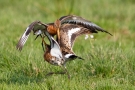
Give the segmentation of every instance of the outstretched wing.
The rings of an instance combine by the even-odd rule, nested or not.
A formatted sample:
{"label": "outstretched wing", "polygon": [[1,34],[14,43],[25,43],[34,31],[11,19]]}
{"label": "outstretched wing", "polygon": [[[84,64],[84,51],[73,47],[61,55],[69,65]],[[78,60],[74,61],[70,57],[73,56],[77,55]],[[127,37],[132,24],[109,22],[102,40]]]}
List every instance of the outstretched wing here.
{"label": "outstretched wing", "polygon": [[92,33],[90,29],[84,28],[77,25],[69,24],[63,24],[65,25],[61,26],[60,31],[60,47],[65,50],[61,50],[66,52],[64,53],[66,53],[67,50],[69,52],[70,50],[72,54],[73,53],[72,49],[75,39],[79,36],[83,34],[88,34]]}
{"label": "outstretched wing", "polygon": [[109,34],[112,35],[112,34],[98,26],[98,25],[95,24],[90,21],[86,20],[81,17],[73,15],[66,15],[68,16],[64,16],[59,19],[61,22],[61,24],[69,23],[70,24],[75,24],[83,27],[91,30],[91,33],[98,33],[98,31],[104,32]]}
{"label": "outstretched wing", "polygon": [[[41,30],[46,29],[47,25],[44,24],[39,21],[34,21],[36,22],[33,22],[29,25],[20,39],[16,47],[18,50],[22,50],[23,47],[27,40],[29,36],[31,31],[33,30],[34,34],[41,34],[42,33]],[[40,33],[39,31],[40,29]],[[38,31],[38,32],[37,33],[37,31]]]}

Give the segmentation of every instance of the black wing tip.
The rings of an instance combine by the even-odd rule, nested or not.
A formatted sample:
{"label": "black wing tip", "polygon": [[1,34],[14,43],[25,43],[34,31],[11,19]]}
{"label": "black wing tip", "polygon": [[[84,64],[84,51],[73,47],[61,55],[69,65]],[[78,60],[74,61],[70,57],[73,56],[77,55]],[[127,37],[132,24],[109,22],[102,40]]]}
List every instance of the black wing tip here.
{"label": "black wing tip", "polygon": [[111,33],[105,30],[103,32],[107,33],[112,36],[113,36]]}
{"label": "black wing tip", "polygon": [[81,57],[76,55],[72,55],[68,58],[76,59],[77,58],[83,60],[85,60]]}
{"label": "black wing tip", "polygon": [[85,60],[84,58],[77,56],[78,59]]}
{"label": "black wing tip", "polygon": [[96,29],[94,30],[97,34],[98,32],[99,31],[104,32],[112,36],[113,36],[111,33],[106,30],[105,30],[100,27],[96,25],[96,26],[92,28]]}
{"label": "black wing tip", "polygon": [[113,36],[111,33],[107,32],[109,35]]}
{"label": "black wing tip", "polygon": [[[105,30],[102,30],[100,31],[108,34],[111,36],[113,36],[111,33]],[[94,33],[98,33],[97,30],[96,32],[92,32]]]}
{"label": "black wing tip", "polygon": [[[62,22],[64,23],[68,23],[81,25],[86,28],[92,27],[88,25],[80,21],[78,21],[74,20],[76,21],[66,20]],[[85,20],[85,19],[79,16],[74,15],[70,14],[70,15],[63,16],[58,20],[63,20],[68,17],[75,17],[83,19],[81,20]],[[107,33],[112,36],[114,36],[112,34],[105,30],[104,30],[98,26],[98,29],[97,27],[93,29],[97,29],[93,31],[93,33],[98,33],[96,30],[97,30]],[[87,21],[87,20],[85,21],[91,23],[91,21]],[[70,21],[70,22],[69,23],[69,21]]]}

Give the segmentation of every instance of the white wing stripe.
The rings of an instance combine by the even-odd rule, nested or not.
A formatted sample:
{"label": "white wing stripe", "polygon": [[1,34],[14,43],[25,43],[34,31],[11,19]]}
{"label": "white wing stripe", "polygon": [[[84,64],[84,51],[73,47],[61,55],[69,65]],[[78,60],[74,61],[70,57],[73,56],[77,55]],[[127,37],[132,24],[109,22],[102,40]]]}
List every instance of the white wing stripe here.
{"label": "white wing stripe", "polygon": [[21,39],[22,45],[24,45],[25,44],[27,40],[29,35],[25,36],[25,37]]}
{"label": "white wing stripe", "polygon": [[27,28],[22,36],[21,40],[21,44],[24,45],[26,42],[29,36],[29,33],[26,37],[26,32],[28,31],[29,27],[27,27]]}
{"label": "white wing stripe", "polygon": [[29,27],[27,27],[27,28],[22,36],[22,38],[26,37],[26,32],[28,31]]}
{"label": "white wing stripe", "polygon": [[71,45],[71,38],[72,34],[80,30],[80,28],[72,28],[72,29],[68,31],[69,42]]}

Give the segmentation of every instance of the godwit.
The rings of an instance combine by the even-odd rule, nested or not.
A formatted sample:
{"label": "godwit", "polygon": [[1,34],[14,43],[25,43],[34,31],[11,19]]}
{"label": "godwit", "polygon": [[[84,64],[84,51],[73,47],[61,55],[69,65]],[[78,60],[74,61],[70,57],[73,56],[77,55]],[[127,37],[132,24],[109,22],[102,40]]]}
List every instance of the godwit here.
{"label": "godwit", "polygon": [[64,26],[70,24],[71,26],[76,25],[77,25],[81,28],[82,27],[88,29],[88,32],[91,33],[98,33],[98,31],[104,32],[109,34],[111,35],[113,34],[111,34],[97,25],[93,23],[92,22],[82,18],[82,17],[77,16],[73,15],[69,15],[65,16],[62,16],[61,18],[57,20],[53,23],[51,23],[45,24],[39,21],[32,22],[27,28],[22,36],[19,41],[17,45],[17,49],[21,50],[24,45],[26,42],[28,38],[31,31],[33,30],[34,33],[38,31],[40,31],[37,33],[43,33],[47,30],[48,31],[50,35],[55,36],[53,35],[57,35],[58,41],[59,43],[60,35],[60,27],[64,25]]}
{"label": "godwit", "polygon": [[[45,60],[50,63],[54,65],[57,65],[62,66],[68,61],[73,60],[77,58],[82,59],[82,58],[78,56],[74,53],[72,49],[73,47],[74,42],[77,37],[83,34],[99,33],[97,32],[99,31],[104,32],[109,34],[112,35],[107,31],[103,29],[97,25],[93,23],[90,21],[86,20],[81,17],[73,15],[67,15],[69,16],[64,16],[57,20],[53,23],[44,24],[39,21],[36,21],[32,23],[28,26],[26,30],[20,39],[17,45],[17,49],[21,50],[27,40],[30,33],[33,29],[33,33],[37,35],[37,37],[40,36],[42,37],[42,42],[44,46],[45,44],[46,50],[44,56]],[[47,45],[44,40],[43,35],[46,35],[48,38],[50,42],[50,45]],[[51,36],[57,35],[57,41]],[[64,69],[67,71],[65,68]],[[69,77],[69,74],[68,75]]]}

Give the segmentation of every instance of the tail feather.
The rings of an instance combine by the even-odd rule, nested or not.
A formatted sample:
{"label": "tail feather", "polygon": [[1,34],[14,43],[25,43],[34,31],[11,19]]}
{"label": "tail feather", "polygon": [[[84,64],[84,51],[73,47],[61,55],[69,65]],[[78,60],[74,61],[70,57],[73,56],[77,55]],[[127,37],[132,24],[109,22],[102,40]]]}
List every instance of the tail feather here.
{"label": "tail feather", "polygon": [[83,60],[85,60],[83,58],[75,55],[72,55],[68,58],[76,59],[77,58]]}
{"label": "tail feather", "polygon": [[65,58],[72,60],[77,59],[77,58],[83,60],[85,60],[83,58],[73,54],[69,54],[65,55]]}

